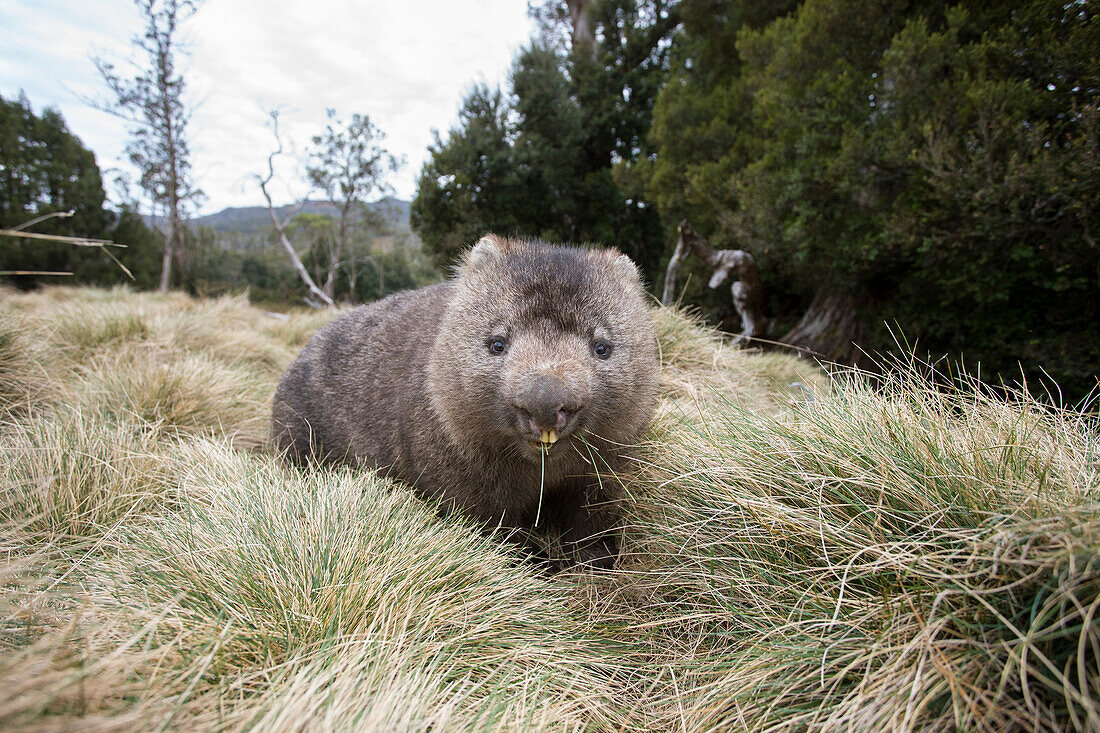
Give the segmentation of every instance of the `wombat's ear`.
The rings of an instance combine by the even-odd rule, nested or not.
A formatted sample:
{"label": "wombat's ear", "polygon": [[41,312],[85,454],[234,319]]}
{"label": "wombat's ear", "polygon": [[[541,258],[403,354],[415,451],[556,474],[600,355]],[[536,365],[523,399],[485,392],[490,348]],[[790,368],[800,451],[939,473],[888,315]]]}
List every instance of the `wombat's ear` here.
{"label": "wombat's ear", "polygon": [[630,257],[620,252],[614,248],[609,248],[607,252],[612,261],[612,268],[618,278],[626,285],[633,288],[644,288],[640,271]]}
{"label": "wombat's ear", "polygon": [[506,243],[495,234],[486,234],[469,250],[464,255],[457,269],[459,277],[466,271],[475,269],[483,264],[500,258],[504,253]]}

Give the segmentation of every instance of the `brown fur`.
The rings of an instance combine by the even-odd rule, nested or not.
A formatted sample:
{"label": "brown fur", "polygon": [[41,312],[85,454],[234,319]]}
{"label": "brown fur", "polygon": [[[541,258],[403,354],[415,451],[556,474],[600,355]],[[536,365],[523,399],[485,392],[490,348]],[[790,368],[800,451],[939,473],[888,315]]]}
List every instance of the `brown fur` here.
{"label": "brown fur", "polygon": [[[616,524],[610,487],[594,478],[595,468],[621,468],[624,448],[640,439],[655,409],[659,365],[653,328],[636,266],[616,250],[581,249],[489,236],[468,252],[453,281],[392,295],[346,314],[319,331],[280,380],[273,409],[273,434],[277,448],[298,463],[314,460],[374,466],[414,486],[422,496],[436,498],[446,510],[456,509],[490,527],[531,528],[537,514],[561,532],[563,543],[579,561],[609,566],[618,554],[613,538],[598,535]],[[531,441],[552,426],[561,436],[544,460]]]}

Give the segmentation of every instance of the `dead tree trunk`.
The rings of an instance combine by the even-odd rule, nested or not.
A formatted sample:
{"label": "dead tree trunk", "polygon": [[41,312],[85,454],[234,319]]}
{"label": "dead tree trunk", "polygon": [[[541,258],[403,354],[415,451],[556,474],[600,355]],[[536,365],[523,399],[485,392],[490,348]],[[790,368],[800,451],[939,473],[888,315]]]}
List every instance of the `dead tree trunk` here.
{"label": "dead tree trunk", "polygon": [[662,303],[668,305],[674,301],[676,279],[681,264],[689,252],[693,252],[711,267],[713,272],[708,284],[713,290],[721,285],[731,274],[737,278],[731,285],[731,293],[735,309],[741,318],[742,330],[738,340],[748,341],[765,338],[767,329],[762,310],[762,287],[755,260],[749,252],[742,250],[716,250],[684,220],[678,227],[679,235],[676,248],[667,268]]}
{"label": "dead tree trunk", "polygon": [[690,251],[685,244],[683,236],[678,237],[676,247],[667,267],[663,291],[661,300],[662,304],[667,306],[672,305],[675,301],[676,284],[682,262],[686,259]]}
{"label": "dead tree trunk", "polygon": [[[334,301],[327,293],[318,287],[301,260],[286,234],[287,220],[280,221],[276,215],[272,199],[267,187],[274,177],[273,162],[274,158],[281,154],[283,149],[278,130],[278,114],[274,110],[271,114],[274,134],[277,142],[277,150],[268,156],[268,173],[266,177],[257,176],[261,191],[266,201],[270,218],[283,246],[300,278],[314,297],[322,304],[326,306],[334,306]],[[307,297],[307,302],[313,303]]]}
{"label": "dead tree trunk", "polygon": [[864,335],[863,324],[859,316],[860,308],[851,296],[837,293],[826,286],[819,291],[799,323],[781,339],[782,342],[810,352],[819,358],[836,363],[859,365],[868,360],[858,346]]}

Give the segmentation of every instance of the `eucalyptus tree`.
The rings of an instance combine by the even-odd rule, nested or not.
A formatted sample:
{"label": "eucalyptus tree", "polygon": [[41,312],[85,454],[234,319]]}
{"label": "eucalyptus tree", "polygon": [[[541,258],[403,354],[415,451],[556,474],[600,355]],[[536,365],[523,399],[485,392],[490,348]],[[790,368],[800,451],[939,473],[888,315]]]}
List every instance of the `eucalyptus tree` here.
{"label": "eucalyptus tree", "polygon": [[186,239],[185,207],[202,195],[192,178],[188,129],[193,109],[185,100],[186,82],[179,69],[181,25],[197,11],[197,0],[134,0],[145,23],[142,35],[133,38],[134,57],[128,63],[129,71],[123,73],[112,62],[97,56],[93,61],[111,93],[111,100],[92,101],[96,106],[126,120],[129,125],[130,140],[125,148],[128,156],[140,173],[140,184],[164,214],[167,224],[159,285],[159,291],[165,292],[171,284],[172,261],[181,263]]}
{"label": "eucalyptus tree", "polygon": [[323,288],[330,299],[335,297],[336,280],[351,246],[351,236],[370,215],[365,205],[371,195],[384,195],[392,192],[392,188],[385,180],[386,176],[400,167],[401,161],[384,148],[385,133],[376,127],[367,115],[353,114],[349,123],[342,122],[334,109],[327,109],[328,122],[323,133],[313,136],[307,171],[311,184],[338,208],[335,236],[329,240],[327,272]]}

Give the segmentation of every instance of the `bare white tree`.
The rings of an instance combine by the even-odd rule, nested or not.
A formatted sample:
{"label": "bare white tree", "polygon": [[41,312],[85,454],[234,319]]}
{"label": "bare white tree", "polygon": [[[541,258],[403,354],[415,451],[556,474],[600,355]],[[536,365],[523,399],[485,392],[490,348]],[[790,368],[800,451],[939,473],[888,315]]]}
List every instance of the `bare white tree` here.
{"label": "bare white tree", "polygon": [[306,300],[317,307],[334,305],[334,299],[318,286],[301,260],[287,234],[287,227],[304,202],[300,202],[282,219],[277,215],[269,188],[275,177],[274,162],[277,157],[283,154],[284,150],[278,127],[278,112],[274,110],[270,112],[271,124],[276,141],[276,148],[267,158],[267,175],[256,175],[259,186],[264,197],[273,226],[298,275],[309,291],[311,297]]}

